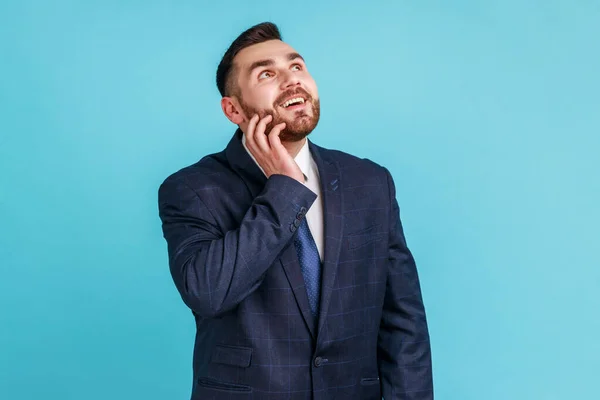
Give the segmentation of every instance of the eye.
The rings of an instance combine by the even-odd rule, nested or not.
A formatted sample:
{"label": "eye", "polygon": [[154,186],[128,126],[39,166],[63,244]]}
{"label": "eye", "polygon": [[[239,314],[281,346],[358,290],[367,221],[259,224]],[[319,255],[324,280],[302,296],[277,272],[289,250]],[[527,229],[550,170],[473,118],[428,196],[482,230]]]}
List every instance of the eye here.
{"label": "eye", "polygon": [[293,64],[291,68],[293,72],[294,71],[298,71],[302,69],[302,66],[299,64]]}
{"label": "eye", "polygon": [[270,71],[264,71],[260,73],[258,77],[259,81],[261,79],[264,79],[272,77],[274,74]]}

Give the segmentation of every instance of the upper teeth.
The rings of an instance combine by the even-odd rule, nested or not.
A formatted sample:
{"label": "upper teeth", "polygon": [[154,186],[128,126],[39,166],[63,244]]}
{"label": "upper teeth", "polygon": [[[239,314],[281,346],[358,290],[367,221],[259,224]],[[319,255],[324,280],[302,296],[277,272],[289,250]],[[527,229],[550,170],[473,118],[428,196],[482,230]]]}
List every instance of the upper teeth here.
{"label": "upper teeth", "polygon": [[304,103],[304,99],[300,97],[299,97],[288,100],[284,104],[283,102],[283,107],[287,107],[292,104],[295,103],[300,102],[298,103],[302,104]]}

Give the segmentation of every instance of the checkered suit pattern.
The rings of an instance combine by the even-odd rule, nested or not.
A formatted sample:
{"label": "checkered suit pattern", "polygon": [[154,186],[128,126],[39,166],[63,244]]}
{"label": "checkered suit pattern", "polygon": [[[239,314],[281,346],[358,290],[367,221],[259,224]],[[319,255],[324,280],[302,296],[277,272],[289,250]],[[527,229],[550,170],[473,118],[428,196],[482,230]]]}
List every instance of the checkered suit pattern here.
{"label": "checkered suit pattern", "polygon": [[324,207],[325,246],[321,280],[318,318],[311,313],[306,289],[294,243],[298,222],[316,199],[316,195],[299,182],[282,175],[265,177],[243,148],[239,129],[223,152],[210,155],[168,177],[159,188],[159,213],[168,249],[170,270],[176,287],[185,303],[193,312],[197,329],[193,360],[192,400],[256,399],[323,400],[339,399],[432,400],[433,392],[429,335],[416,266],[404,237],[392,178],[386,169],[370,161],[320,147],[310,142],[310,150],[319,169]]}

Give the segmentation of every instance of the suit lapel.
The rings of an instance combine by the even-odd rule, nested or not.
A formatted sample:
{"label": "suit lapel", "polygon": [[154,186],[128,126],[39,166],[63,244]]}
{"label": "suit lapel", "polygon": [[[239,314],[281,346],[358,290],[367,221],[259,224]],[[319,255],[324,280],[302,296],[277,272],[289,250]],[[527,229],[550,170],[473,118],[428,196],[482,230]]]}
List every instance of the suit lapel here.
{"label": "suit lapel", "polygon": [[338,165],[330,156],[327,151],[320,148],[309,141],[311,152],[319,171],[320,180],[323,199],[324,239],[325,245],[324,256],[324,260],[322,268],[322,277],[317,336],[322,329],[327,316],[333,288],[338,268],[338,263],[343,232],[343,206],[342,191],[340,187],[340,173]]}
{"label": "suit lapel", "polygon": [[[241,141],[242,130],[238,129],[225,150],[226,156],[232,168],[240,177],[254,198],[258,196],[262,191],[267,180],[264,174],[248,154]],[[291,288],[304,320],[313,338],[316,338],[316,322],[310,310],[304,279],[301,270],[296,251],[292,241],[288,244],[280,256],[280,262]]]}
{"label": "suit lapel", "polygon": [[313,338],[316,338],[316,321],[310,309],[304,278],[302,274],[295,246],[294,246],[292,241],[283,252],[280,260],[285,273],[293,292],[295,298],[299,306],[302,315]]}
{"label": "suit lapel", "polygon": [[[319,173],[323,206],[324,238],[325,243],[318,325],[311,313],[305,285],[293,241],[285,248],[280,257],[281,264],[308,328],[314,337],[318,337],[318,332],[322,330],[327,315],[338,268],[338,263],[343,232],[343,206],[342,191],[340,187],[340,173],[338,165],[327,151],[314,144],[309,139],[309,147],[318,169]],[[245,150],[241,141],[242,130],[237,129],[225,151],[228,160],[233,169],[240,177],[254,197],[258,196],[263,189],[267,179],[259,168]]]}

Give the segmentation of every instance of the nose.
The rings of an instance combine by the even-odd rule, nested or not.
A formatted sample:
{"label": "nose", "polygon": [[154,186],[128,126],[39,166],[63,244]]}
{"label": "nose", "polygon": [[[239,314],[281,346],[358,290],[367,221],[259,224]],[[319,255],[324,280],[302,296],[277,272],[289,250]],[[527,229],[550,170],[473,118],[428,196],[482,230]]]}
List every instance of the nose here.
{"label": "nose", "polygon": [[300,86],[301,82],[298,76],[298,75],[291,71],[288,70],[283,72],[280,76],[282,77],[281,84],[281,88],[285,90],[285,89],[289,89],[296,86]]}

